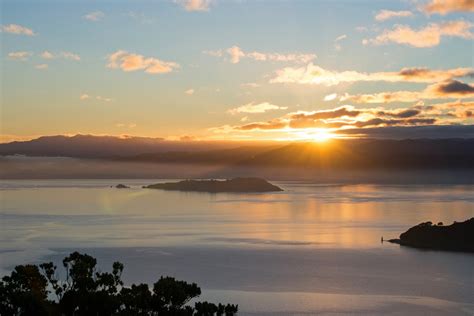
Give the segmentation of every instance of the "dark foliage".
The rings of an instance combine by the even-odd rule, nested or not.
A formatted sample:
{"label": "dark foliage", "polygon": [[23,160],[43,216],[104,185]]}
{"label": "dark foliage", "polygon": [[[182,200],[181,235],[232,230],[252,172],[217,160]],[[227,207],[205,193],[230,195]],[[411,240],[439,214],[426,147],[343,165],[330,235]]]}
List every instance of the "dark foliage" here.
{"label": "dark foliage", "polygon": [[[48,316],[54,316],[58,315],[73,316],[94,315],[98,316],[119,315],[160,315],[183,316],[198,315],[202,316],[221,315],[235,315],[238,309],[237,305],[225,305],[206,302],[196,302],[193,306],[187,303],[201,294],[201,289],[194,283],[176,280],[171,277],[161,277],[153,286],[152,292],[147,284],[133,284],[129,287],[124,287],[121,278],[124,267],[121,263],[115,261],[111,273],[96,271],[97,260],[89,255],[75,252],[64,258],[63,263],[66,273],[65,281],[57,278],[57,268],[52,262],[39,265],[21,265],[16,267],[10,276],[4,276],[0,282],[0,315],[5,316],[16,315],[27,316],[31,315]],[[50,294],[54,294],[57,298],[52,300]]]}

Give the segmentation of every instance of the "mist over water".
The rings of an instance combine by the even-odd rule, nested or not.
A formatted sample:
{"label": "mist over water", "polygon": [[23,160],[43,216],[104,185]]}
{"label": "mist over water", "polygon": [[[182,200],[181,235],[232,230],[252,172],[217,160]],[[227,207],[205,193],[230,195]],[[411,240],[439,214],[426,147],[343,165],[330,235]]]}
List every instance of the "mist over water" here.
{"label": "mist over water", "polygon": [[[0,265],[3,275],[16,264],[52,260],[58,262],[72,250],[84,251],[98,258],[101,269],[108,270],[115,259],[125,263],[124,281],[129,282],[152,282],[161,275],[170,275],[202,285],[204,299],[238,303],[242,314],[342,313],[381,313],[395,309],[401,313],[416,314],[420,312],[470,314],[474,311],[474,255],[457,253],[417,250],[380,242],[380,237],[393,238],[415,224],[426,221],[450,223],[474,217],[473,185],[325,185],[300,181],[276,181],[284,192],[256,194],[223,194],[189,193],[142,189],[142,185],[158,182],[154,180],[81,180],[1,180],[0,185],[1,202]],[[130,185],[130,189],[117,189],[110,187],[119,183]]]}

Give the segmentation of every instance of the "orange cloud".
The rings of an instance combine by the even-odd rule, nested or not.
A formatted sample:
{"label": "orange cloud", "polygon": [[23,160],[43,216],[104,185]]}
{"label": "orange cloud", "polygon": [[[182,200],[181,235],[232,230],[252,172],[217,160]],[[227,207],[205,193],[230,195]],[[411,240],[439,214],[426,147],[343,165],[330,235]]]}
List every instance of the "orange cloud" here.
{"label": "orange cloud", "polygon": [[413,14],[411,11],[398,11],[384,10],[380,10],[375,16],[375,20],[380,22],[383,21],[394,18],[406,17],[410,17],[414,15]]}
{"label": "orange cloud", "polygon": [[7,25],[2,25],[1,30],[3,31],[2,32],[20,35],[33,36],[35,36],[36,35],[34,31],[32,29],[16,24],[11,24]]}
{"label": "orange cloud", "polygon": [[432,0],[421,8],[423,11],[429,14],[433,14],[435,13],[443,15],[447,14],[451,12],[474,12],[474,1],[470,0]]}
{"label": "orange cloud", "polygon": [[252,102],[232,109],[228,110],[229,113],[233,115],[240,113],[262,113],[273,110],[285,110],[288,108],[286,107],[282,107],[266,102],[256,104]]}
{"label": "orange cloud", "polygon": [[16,52],[12,52],[8,53],[8,58],[14,60],[26,61],[32,54],[31,52],[23,51],[18,51]]}
{"label": "orange cloud", "polygon": [[470,30],[474,24],[461,20],[456,21],[451,21],[438,24],[433,23],[419,30],[415,30],[405,25],[397,25],[393,30],[386,30],[375,38],[363,40],[363,44],[369,44],[380,45],[390,43],[397,43],[419,48],[433,47],[439,45],[442,37],[457,37],[466,39],[470,39],[474,38],[474,34]]}
{"label": "orange cloud", "polygon": [[[348,105],[325,110],[293,112],[267,121],[259,122],[255,122],[232,126],[228,125],[209,129],[216,133],[223,133],[261,131],[288,132],[322,128],[334,131],[341,131],[352,128],[407,126],[425,126],[437,124],[465,124],[467,120],[474,120],[474,102],[463,102],[459,101],[430,105],[426,106],[423,104],[418,103],[411,107],[395,109],[386,109],[382,107],[357,109]],[[437,86],[438,89],[452,89],[453,83],[447,83],[442,86]],[[431,89],[436,89],[434,84]]]}
{"label": "orange cloud", "polygon": [[129,72],[139,70],[143,70],[147,73],[154,74],[162,74],[171,72],[176,69],[180,67],[180,65],[174,62],[169,62],[163,61],[159,59],[150,57],[145,57],[142,55],[131,53],[121,50],[119,50],[109,55],[108,58],[109,63],[107,65],[108,68],[116,69],[119,68],[126,72]]}
{"label": "orange cloud", "polygon": [[208,11],[213,1],[211,0],[175,0],[175,4],[176,3],[180,5],[187,11]]}
{"label": "orange cloud", "polygon": [[323,85],[330,86],[337,85],[341,83],[352,83],[362,81],[375,81],[398,82],[432,83],[461,77],[472,76],[474,73],[474,68],[459,68],[444,70],[432,70],[425,68],[404,68],[397,72],[382,72],[368,73],[353,71],[344,71],[340,72],[327,70],[310,62],[306,67],[287,67],[276,71],[275,75],[270,81],[270,83],[295,83],[300,84]]}

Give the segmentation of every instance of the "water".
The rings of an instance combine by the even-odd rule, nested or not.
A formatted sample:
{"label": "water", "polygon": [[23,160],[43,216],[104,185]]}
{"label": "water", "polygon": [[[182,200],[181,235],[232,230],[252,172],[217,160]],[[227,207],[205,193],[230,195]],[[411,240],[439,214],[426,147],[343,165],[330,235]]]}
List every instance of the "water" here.
{"label": "water", "polygon": [[[175,192],[141,189],[142,185],[155,182],[148,180],[2,180],[0,184],[1,204],[0,273],[5,274],[16,264],[49,260],[59,261],[72,250],[80,250],[96,256],[102,269],[107,270],[116,259],[125,263],[125,282],[153,282],[162,274],[198,283],[203,289],[203,299],[240,304],[241,315],[284,315],[325,313],[378,314],[474,314],[474,255],[470,254],[417,250],[380,242],[380,237],[393,238],[417,223],[429,220],[448,224],[474,217],[474,186],[459,186],[317,185],[301,182],[276,182],[286,191],[266,194],[216,194]],[[117,189],[109,187],[118,183],[130,185],[131,189]]]}

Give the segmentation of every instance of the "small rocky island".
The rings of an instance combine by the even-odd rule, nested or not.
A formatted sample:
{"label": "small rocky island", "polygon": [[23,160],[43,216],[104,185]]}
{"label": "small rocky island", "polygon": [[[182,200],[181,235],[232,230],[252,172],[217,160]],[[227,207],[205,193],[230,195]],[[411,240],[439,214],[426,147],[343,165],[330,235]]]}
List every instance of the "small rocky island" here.
{"label": "small rocky island", "polygon": [[432,222],[425,222],[413,227],[401,234],[399,239],[392,239],[388,241],[394,243],[407,246],[430,249],[469,252],[474,252],[474,218],[472,218],[463,222],[455,222],[451,225],[445,227],[441,222],[437,225],[433,225]]}
{"label": "small rocky island", "polygon": [[233,178],[235,179],[219,180],[185,180],[177,182],[161,183],[145,186],[142,188],[181,191],[202,192],[215,193],[227,192],[230,193],[239,193],[262,192],[272,192],[283,191],[282,189],[274,185],[263,179],[257,178]]}
{"label": "small rocky island", "polygon": [[117,184],[115,187],[115,188],[120,189],[125,189],[130,188],[129,186],[122,184]]}

